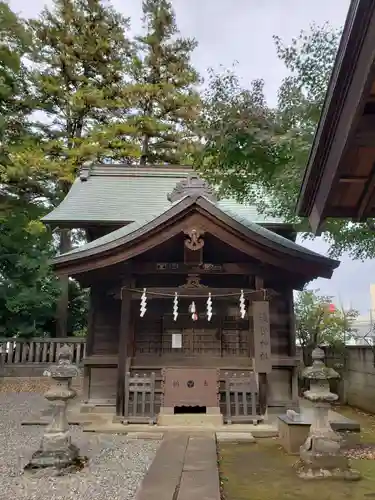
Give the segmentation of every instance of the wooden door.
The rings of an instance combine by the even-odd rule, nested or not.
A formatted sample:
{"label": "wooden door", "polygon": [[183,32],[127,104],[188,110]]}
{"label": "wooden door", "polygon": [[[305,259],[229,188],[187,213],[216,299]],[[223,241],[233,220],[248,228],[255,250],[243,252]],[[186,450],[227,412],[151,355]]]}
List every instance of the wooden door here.
{"label": "wooden door", "polygon": [[220,355],[220,337],[218,329],[212,328],[189,328],[183,330],[183,349],[184,353],[192,355]]}
{"label": "wooden door", "polygon": [[192,355],[194,352],[194,329],[192,328],[186,328],[188,329],[183,329],[182,336],[182,341],[183,351],[185,354]]}

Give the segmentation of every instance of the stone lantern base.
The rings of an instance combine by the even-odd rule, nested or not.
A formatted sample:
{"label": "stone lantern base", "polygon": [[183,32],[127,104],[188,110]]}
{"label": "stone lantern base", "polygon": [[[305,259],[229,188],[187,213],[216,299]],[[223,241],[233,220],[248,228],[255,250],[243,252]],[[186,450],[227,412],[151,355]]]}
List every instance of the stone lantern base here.
{"label": "stone lantern base", "polygon": [[329,457],[332,459],[325,460],[327,459],[318,460],[307,463],[302,463],[298,468],[298,476],[303,479],[323,479],[327,478],[354,481],[360,480],[361,478],[359,471],[354,470],[349,467],[348,463],[343,463],[341,459],[343,457]]}
{"label": "stone lantern base", "polygon": [[322,427],[311,425],[310,432],[305,442],[300,448],[300,460],[298,466],[298,476],[304,479],[334,478],[348,480],[359,480],[361,477],[358,471],[351,469],[348,458],[341,453],[341,436],[334,431],[326,419],[320,420],[317,416],[319,412],[319,407],[315,409],[316,413],[316,418],[315,422],[325,423]]}
{"label": "stone lantern base", "polygon": [[74,444],[70,444],[69,446],[63,449],[49,450],[44,450],[42,449],[38,450],[33,454],[31,460],[24,470],[32,470],[48,468],[55,468],[56,470],[67,469],[70,467],[77,467],[79,459],[79,449]]}

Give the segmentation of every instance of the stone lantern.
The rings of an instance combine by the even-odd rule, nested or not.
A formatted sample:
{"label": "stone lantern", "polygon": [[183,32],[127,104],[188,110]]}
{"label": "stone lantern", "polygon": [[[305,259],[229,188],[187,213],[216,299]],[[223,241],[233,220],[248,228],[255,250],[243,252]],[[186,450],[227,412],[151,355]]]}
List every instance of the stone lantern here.
{"label": "stone lantern", "polygon": [[324,351],[318,347],[312,352],[313,364],[303,370],[302,376],[310,380],[310,389],[304,392],[304,397],[312,403],[312,414],[313,418],[308,437],[300,449],[300,462],[297,474],[302,478],[306,479],[330,477],[334,477],[351,480],[360,479],[359,473],[350,468],[347,458],[340,453],[342,437],[333,430],[328,419],[329,412],[331,403],[337,400],[338,396],[330,391],[329,380],[339,378],[339,374],[332,368],[327,367],[324,362]]}
{"label": "stone lantern", "polygon": [[72,377],[79,375],[79,368],[72,364],[72,351],[66,344],[60,350],[58,354],[58,363],[49,367],[47,374],[55,381],[45,395],[46,399],[53,404],[53,414],[51,423],[46,428],[41,443],[40,448],[34,453],[30,462],[26,467],[25,470],[46,468],[51,467],[59,470],[67,468],[76,464],[79,456],[79,450],[71,441],[67,416],[67,402],[76,396],[76,391],[71,388]]}

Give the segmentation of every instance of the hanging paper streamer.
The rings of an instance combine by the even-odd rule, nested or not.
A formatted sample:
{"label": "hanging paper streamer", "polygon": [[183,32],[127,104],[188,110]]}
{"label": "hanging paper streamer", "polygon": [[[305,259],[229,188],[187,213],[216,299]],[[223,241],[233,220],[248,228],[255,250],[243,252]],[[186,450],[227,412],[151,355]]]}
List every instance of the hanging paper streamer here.
{"label": "hanging paper streamer", "polygon": [[240,313],[241,319],[244,319],[246,314],[246,312],[245,299],[243,290],[241,290],[240,301]]}
{"label": "hanging paper streamer", "polygon": [[174,321],[176,321],[178,316],[178,295],[176,291],[175,294],[173,304],[173,315]]}
{"label": "hanging paper streamer", "polygon": [[140,311],[140,317],[143,317],[145,314],[147,310],[147,301],[146,288],[144,288],[143,291],[141,298]]}
{"label": "hanging paper streamer", "polygon": [[198,318],[198,316],[196,308],[195,302],[193,301],[190,306],[190,311],[193,321],[196,321]]}
{"label": "hanging paper streamer", "polygon": [[207,301],[207,317],[208,321],[210,321],[212,317],[212,300],[211,293],[209,293]]}

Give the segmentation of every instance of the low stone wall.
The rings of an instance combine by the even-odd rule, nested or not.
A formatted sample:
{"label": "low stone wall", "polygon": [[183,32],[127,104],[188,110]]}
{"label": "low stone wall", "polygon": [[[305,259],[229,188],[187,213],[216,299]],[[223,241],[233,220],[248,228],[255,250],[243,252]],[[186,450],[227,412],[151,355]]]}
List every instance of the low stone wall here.
{"label": "low stone wall", "polygon": [[9,377],[25,378],[30,377],[34,378],[37,377],[43,377],[43,373],[49,368],[50,364],[44,363],[37,363],[33,364],[14,364],[4,365],[2,371],[2,377],[8,378]]}
{"label": "low stone wall", "polygon": [[[347,404],[375,414],[375,352],[369,344],[362,346],[347,346],[344,365],[344,369],[340,371],[342,379],[332,384],[331,389],[340,395],[340,403]],[[331,353],[327,353],[327,365],[333,366],[337,363],[343,363],[343,357],[334,357]]]}
{"label": "low stone wall", "polygon": [[369,346],[347,346],[348,353],[344,379],[346,402],[348,404],[375,414],[375,358],[373,349]]}
{"label": "low stone wall", "polygon": [[[43,394],[51,387],[52,379],[46,376],[33,376],[29,377],[11,376],[0,378],[0,392],[5,393],[12,393],[29,392]],[[73,378],[72,386],[77,392],[78,397],[82,395],[83,381],[83,376]]]}
{"label": "low stone wall", "polygon": [[[350,405],[375,414],[375,352],[369,344],[362,346],[346,346],[346,357],[344,367],[340,372],[342,376],[341,380],[335,381],[331,384],[331,390],[340,395],[340,403]],[[342,363],[344,359],[340,356],[336,356],[332,353],[328,352],[326,361],[328,366],[334,366],[338,363]]]}

